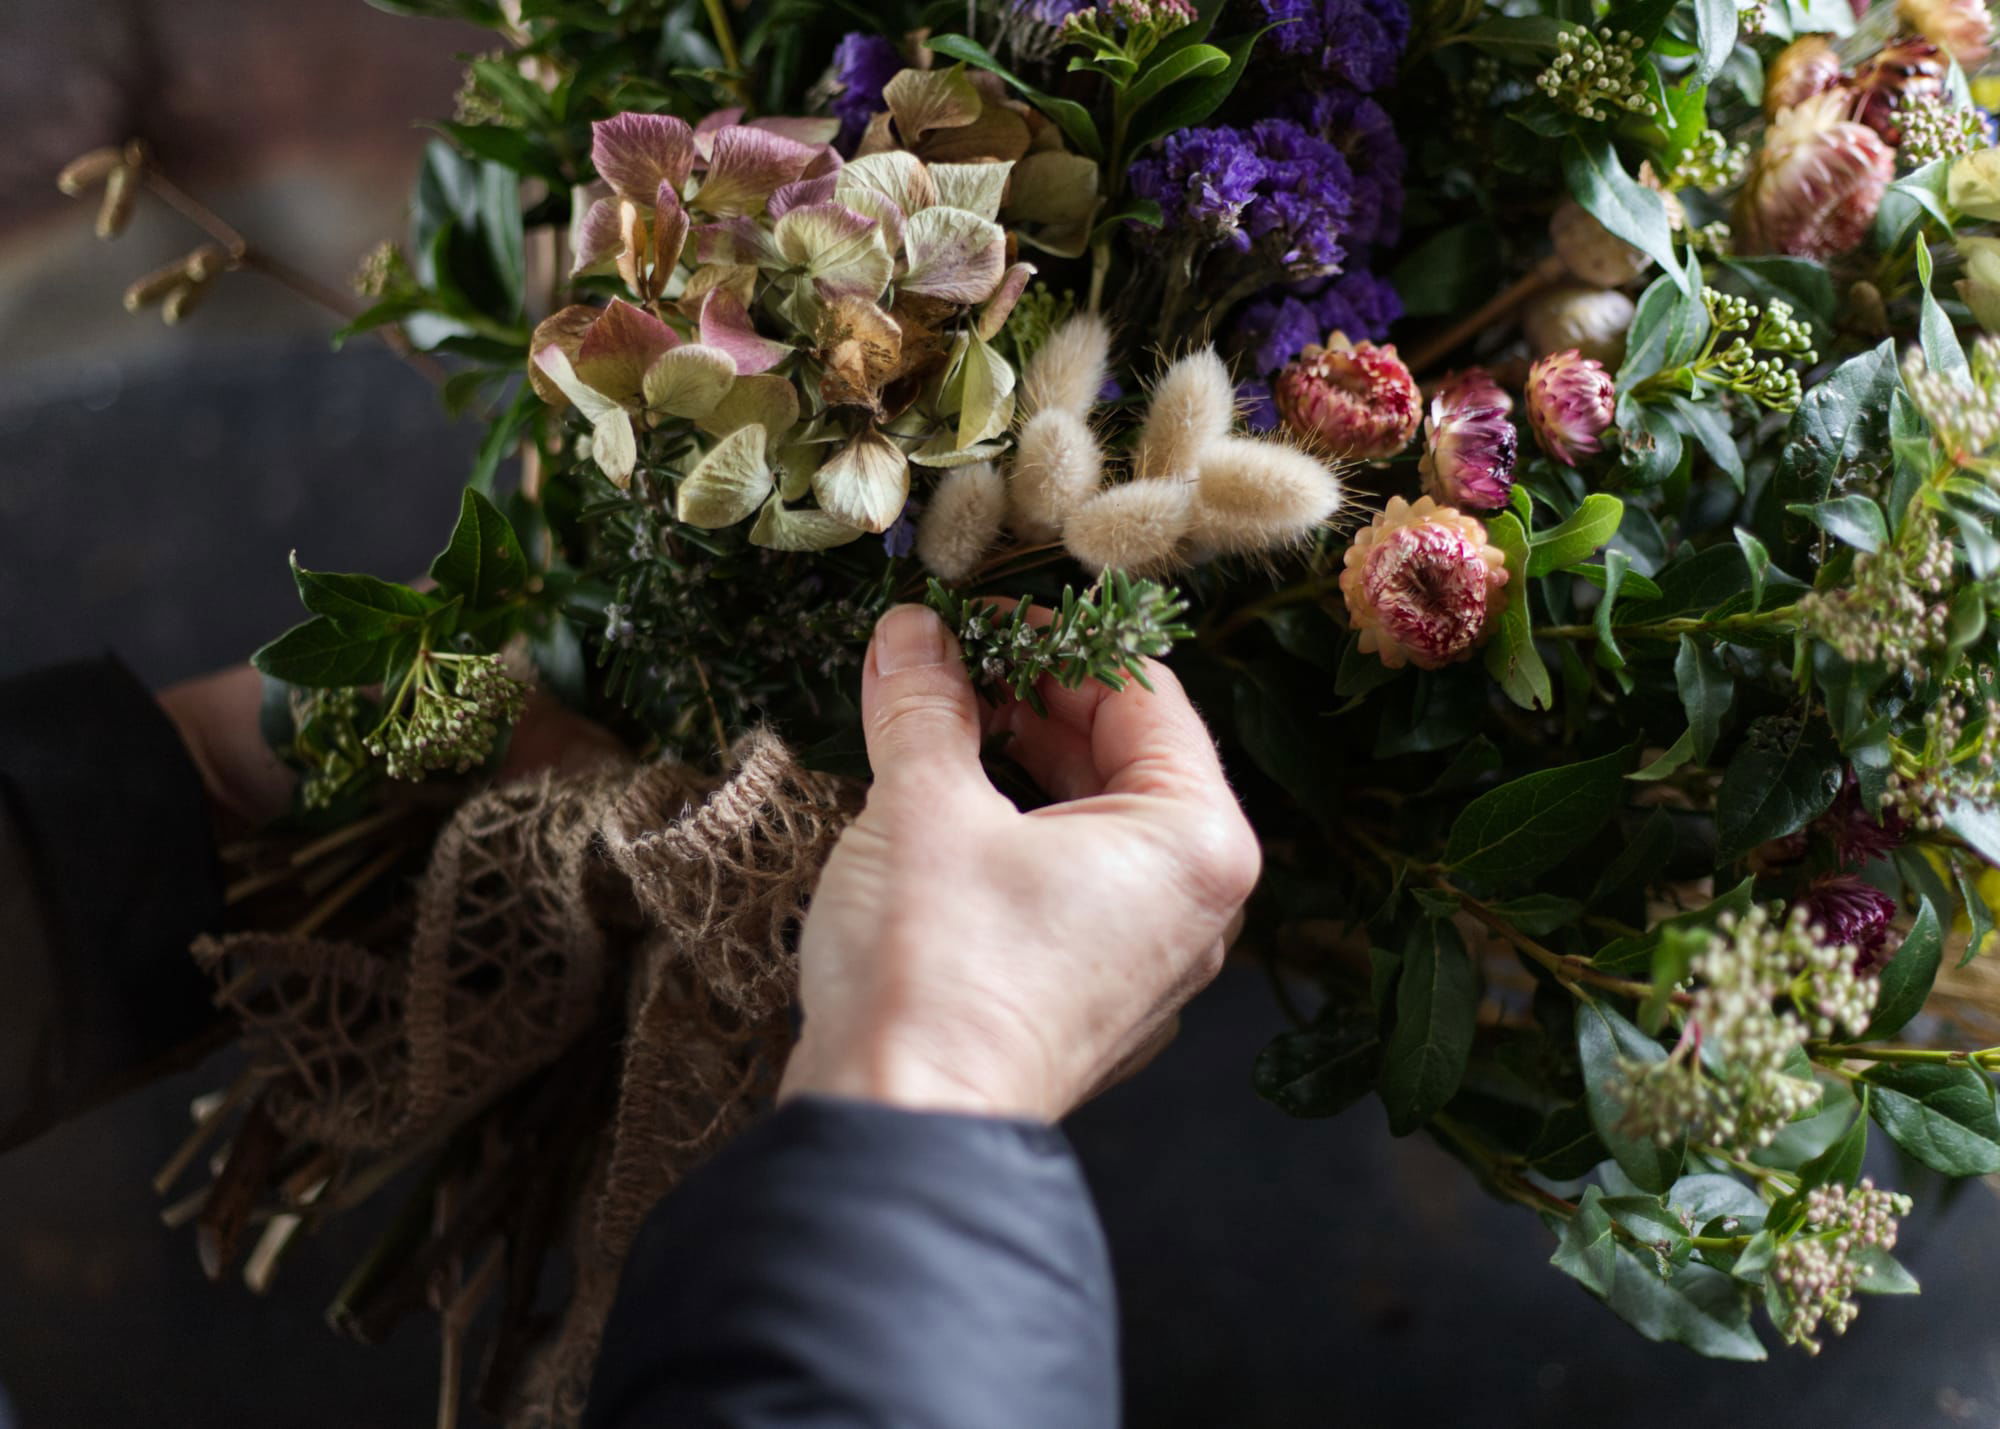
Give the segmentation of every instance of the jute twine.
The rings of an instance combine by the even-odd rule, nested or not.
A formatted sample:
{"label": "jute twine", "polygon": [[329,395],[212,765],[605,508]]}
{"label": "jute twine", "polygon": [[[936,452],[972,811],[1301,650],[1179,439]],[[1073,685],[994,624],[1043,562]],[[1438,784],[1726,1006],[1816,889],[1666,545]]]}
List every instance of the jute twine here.
{"label": "jute twine", "polygon": [[796,929],[825,858],[859,804],[858,784],[801,768],[779,738],[758,730],[733,750],[734,773],[723,779],[675,762],[607,766],[579,776],[542,775],[471,798],[443,830],[415,894],[410,936],[383,947],[259,932],[200,941],[193,950],[238,1022],[255,1071],[267,1078],[266,1111],[290,1138],[343,1151],[391,1153],[437,1139],[564,1054],[612,1005],[624,1034],[614,1113],[599,1134],[568,1239],[573,1269],[567,1306],[517,1376],[509,1425],[553,1429],[578,1422],[620,1269],[643,1218],[664,1193],[768,1100],[792,1036]]}

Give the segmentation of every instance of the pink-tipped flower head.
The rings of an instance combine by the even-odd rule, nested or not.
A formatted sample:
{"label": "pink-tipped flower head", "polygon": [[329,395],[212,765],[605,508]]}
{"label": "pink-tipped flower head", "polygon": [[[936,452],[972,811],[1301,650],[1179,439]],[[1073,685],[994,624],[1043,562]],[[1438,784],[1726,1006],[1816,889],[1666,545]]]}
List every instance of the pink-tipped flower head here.
{"label": "pink-tipped flower head", "polygon": [[1820,930],[1826,942],[1850,945],[1857,951],[1853,970],[1859,975],[1877,974],[1893,955],[1885,947],[1897,909],[1896,900],[1852,874],[1826,875],[1814,881],[1800,901],[1809,922]]}
{"label": "pink-tipped flower head", "polygon": [[1905,37],[1891,43],[1858,67],[1850,83],[1855,99],[1851,113],[1889,145],[1900,145],[1903,136],[1900,110],[1932,101],[1949,103],[1947,88],[1949,62],[1936,45],[1925,39]]}
{"label": "pink-tipped flower head", "polygon": [[1566,465],[1575,466],[1579,457],[1595,454],[1602,448],[1602,436],[1615,419],[1616,387],[1603,364],[1572,349],[1542,357],[1531,366],[1526,385],[1528,416],[1538,442],[1549,456]]}
{"label": "pink-tipped flower head", "polygon": [[1770,126],[1737,202],[1735,233],[1743,253],[1775,253],[1822,261],[1855,248],[1864,238],[1894,172],[1894,152],[1872,128],[1846,117],[1853,100],[1845,92],[1832,89],[1781,112]]}
{"label": "pink-tipped flower head", "polygon": [[1274,388],[1275,403],[1286,426],[1298,437],[1322,443],[1337,455],[1366,460],[1384,459],[1401,451],[1416,434],[1422,419],[1422,401],[1416,383],[1392,345],[1379,346],[1367,341],[1352,343],[1338,330],[1329,336],[1325,345],[1310,345],[1279,375]]}
{"label": "pink-tipped flower head", "polygon": [[1766,119],[1773,118],[1782,110],[1793,107],[1838,85],[1841,79],[1840,59],[1831,42],[1825,34],[1808,34],[1790,42],[1767,66],[1763,100]]}
{"label": "pink-tipped flower head", "polygon": [[1425,493],[1447,506],[1493,511],[1507,505],[1513,483],[1519,436],[1508,417],[1513,400],[1485,370],[1474,368],[1450,377],[1436,392],[1430,403],[1420,470]]}
{"label": "pink-tipped flower head", "polygon": [[1395,496],[1348,548],[1339,581],[1361,652],[1377,654],[1392,670],[1410,663],[1433,670],[1468,656],[1484,640],[1505,604],[1500,592],[1508,579],[1504,553],[1488,543],[1481,522],[1425,496],[1413,504]]}
{"label": "pink-tipped flower head", "polygon": [[1897,16],[1907,25],[1948,53],[1964,70],[1976,70],[1988,56],[1993,35],[1993,20],[1984,0],[1898,0]]}
{"label": "pink-tipped flower head", "polygon": [[1885,806],[1879,817],[1868,810],[1862,798],[1857,778],[1851,768],[1846,773],[1842,789],[1829,809],[1813,826],[1826,835],[1841,866],[1845,868],[1860,868],[1875,859],[1886,857],[1907,842],[1911,827],[1899,813]]}

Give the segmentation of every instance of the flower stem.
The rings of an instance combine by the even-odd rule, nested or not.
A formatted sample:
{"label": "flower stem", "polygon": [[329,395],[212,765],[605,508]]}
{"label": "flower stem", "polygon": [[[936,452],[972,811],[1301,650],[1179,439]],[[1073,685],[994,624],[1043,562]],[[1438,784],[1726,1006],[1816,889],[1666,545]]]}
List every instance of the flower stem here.
{"label": "flower stem", "polygon": [[1815,1041],[1808,1043],[1808,1050],[1813,1059],[1829,1062],[1856,1060],[1880,1063],[1958,1065],[1974,1066],[1984,1070],[2000,1066],[2000,1047],[1973,1050],[1900,1046],[1874,1046],[1859,1044],[1839,1044]]}
{"label": "flower stem", "polygon": [[[1797,605],[1786,605],[1759,612],[1743,612],[1713,620],[1697,617],[1681,617],[1650,623],[1612,626],[1612,633],[1621,638],[1675,640],[1686,634],[1706,634],[1722,636],[1795,622],[1799,615]],[[1594,624],[1536,626],[1533,633],[1538,638],[1567,639],[1595,639],[1599,631]]]}

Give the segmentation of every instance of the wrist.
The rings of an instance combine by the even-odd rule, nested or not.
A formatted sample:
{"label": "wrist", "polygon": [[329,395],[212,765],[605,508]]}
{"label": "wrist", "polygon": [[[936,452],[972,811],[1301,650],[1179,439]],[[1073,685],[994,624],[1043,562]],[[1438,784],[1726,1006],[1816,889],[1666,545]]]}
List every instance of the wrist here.
{"label": "wrist", "polygon": [[1001,1076],[992,1069],[967,1065],[962,1048],[950,1061],[924,1053],[897,1036],[851,1037],[831,1032],[814,1033],[810,1022],[786,1064],[778,1095],[780,1103],[804,1095],[830,1096],[911,1110],[1052,1122],[1056,1116],[1016,1078]]}

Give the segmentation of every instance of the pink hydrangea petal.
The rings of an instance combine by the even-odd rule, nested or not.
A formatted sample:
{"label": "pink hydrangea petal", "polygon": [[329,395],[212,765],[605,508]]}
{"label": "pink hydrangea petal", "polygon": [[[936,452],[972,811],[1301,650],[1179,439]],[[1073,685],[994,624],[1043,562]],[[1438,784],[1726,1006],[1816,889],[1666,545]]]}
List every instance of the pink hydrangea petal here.
{"label": "pink hydrangea petal", "polygon": [[768,131],[814,148],[827,145],[838,135],[841,125],[838,119],[827,117],[795,116],[770,116],[751,120],[747,126]]}
{"label": "pink hydrangea petal", "polygon": [[982,340],[990,341],[1003,327],[1028,283],[1037,270],[1033,264],[1018,262],[1009,267],[1003,275],[999,286],[981,311],[977,325],[978,334]]}
{"label": "pink hydrangea petal", "polygon": [[769,233],[751,218],[740,216],[698,226],[693,230],[697,239],[697,261],[702,264],[720,264],[738,266],[781,266],[783,261]]}
{"label": "pink hydrangea petal", "polygon": [[685,185],[691,173],[694,159],[693,133],[685,121],[672,116],[629,113],[593,123],[592,160],[600,176],[622,196],[650,204],[661,182],[672,183],[677,190]]}
{"label": "pink hydrangea petal", "polygon": [[575,256],[571,275],[583,273],[615,259],[622,250],[624,242],[618,202],[614,199],[601,198],[590,204],[572,237]]}
{"label": "pink hydrangea petal", "polygon": [[694,201],[702,209],[717,216],[758,212],[775,189],[797,180],[817,155],[814,149],[782,136],[742,125],[718,131],[714,136],[709,170]]}
{"label": "pink hydrangea petal", "polygon": [[655,273],[662,275],[669,273],[678,264],[690,230],[690,218],[673,186],[662,181],[657,191],[653,216],[653,242]]}
{"label": "pink hydrangea petal", "polygon": [[594,389],[619,401],[639,393],[645,372],[660,355],[678,346],[681,340],[665,323],[629,303],[614,299],[581,339],[573,366],[578,377]]}
{"label": "pink hydrangea petal", "polygon": [[722,350],[733,360],[740,375],[751,375],[766,372],[791,356],[793,349],[786,344],[768,339],[757,334],[749,314],[737,297],[725,288],[717,287],[704,298],[699,326],[702,344]]}
{"label": "pink hydrangea petal", "polygon": [[843,156],[830,144],[824,144],[819,147],[813,160],[809,162],[802,174],[803,178],[811,179],[829,175],[837,175],[845,163]]}
{"label": "pink hydrangea petal", "polygon": [[832,201],[837,180],[837,174],[828,174],[820,177],[802,179],[782,186],[771,195],[767,205],[767,214],[774,220],[795,208]]}

